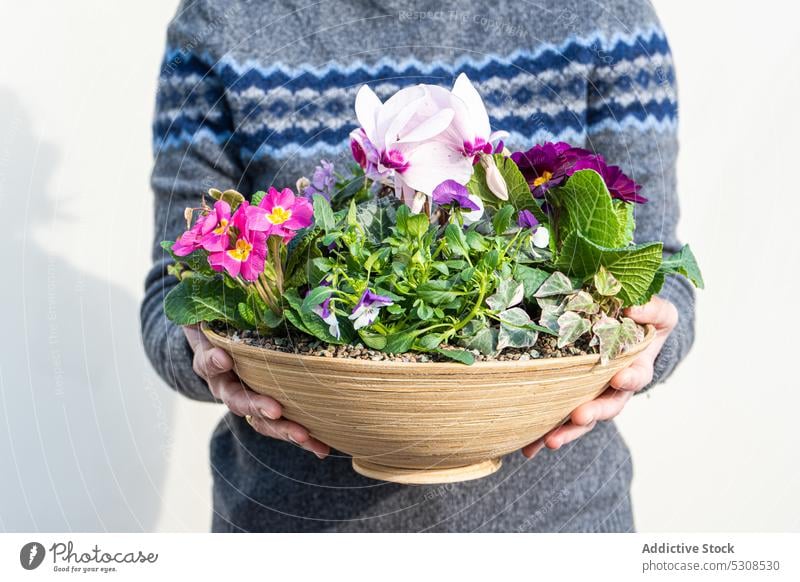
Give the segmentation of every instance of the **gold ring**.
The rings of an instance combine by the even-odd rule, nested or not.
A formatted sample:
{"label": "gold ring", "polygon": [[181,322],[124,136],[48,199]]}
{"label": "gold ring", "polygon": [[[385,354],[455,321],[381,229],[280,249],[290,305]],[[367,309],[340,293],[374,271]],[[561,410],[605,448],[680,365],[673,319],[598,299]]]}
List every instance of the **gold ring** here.
{"label": "gold ring", "polygon": [[248,424],[252,427],[254,426],[253,423],[253,417],[250,415],[245,415],[245,419]]}

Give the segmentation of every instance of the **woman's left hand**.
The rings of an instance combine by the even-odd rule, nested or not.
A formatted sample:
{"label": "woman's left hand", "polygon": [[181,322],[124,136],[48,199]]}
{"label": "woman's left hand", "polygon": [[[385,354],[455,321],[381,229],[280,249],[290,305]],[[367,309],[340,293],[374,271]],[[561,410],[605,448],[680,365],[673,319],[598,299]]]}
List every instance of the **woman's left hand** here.
{"label": "woman's left hand", "polygon": [[555,450],[592,430],[597,422],[613,419],[620,413],[633,394],[646,386],[652,381],[654,362],[667,338],[678,322],[678,312],[674,305],[668,301],[654,296],[647,304],[626,309],[626,315],[638,323],[655,325],[656,331],[656,339],[633,362],[629,367],[619,372],[611,379],[609,387],[597,398],[576,408],[566,423],[554,429],[536,441],[524,447],[521,452],[530,459],[544,447]]}

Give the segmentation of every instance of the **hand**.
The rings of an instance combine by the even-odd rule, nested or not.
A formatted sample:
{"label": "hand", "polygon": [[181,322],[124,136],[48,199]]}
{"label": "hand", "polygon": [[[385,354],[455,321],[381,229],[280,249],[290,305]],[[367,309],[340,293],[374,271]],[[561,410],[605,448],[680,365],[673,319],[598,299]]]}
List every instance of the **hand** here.
{"label": "hand", "polygon": [[673,303],[655,296],[645,305],[632,307],[626,310],[625,314],[638,323],[655,325],[656,337],[648,347],[626,368],[620,371],[611,379],[609,387],[597,398],[576,408],[566,423],[552,430],[536,441],[523,448],[522,453],[530,459],[544,447],[555,450],[592,430],[598,421],[611,420],[620,413],[633,394],[646,386],[652,381],[654,363],[667,338],[678,322],[678,313]]}
{"label": "hand", "polygon": [[193,370],[206,381],[213,396],[224,403],[234,415],[246,417],[249,423],[256,431],[265,436],[294,443],[324,459],[330,452],[329,446],[311,437],[307,429],[296,423],[282,418],[282,407],[277,401],[268,396],[259,394],[247,388],[244,384],[233,372],[233,359],[223,350],[213,346],[197,326],[187,326],[182,328],[194,353]]}

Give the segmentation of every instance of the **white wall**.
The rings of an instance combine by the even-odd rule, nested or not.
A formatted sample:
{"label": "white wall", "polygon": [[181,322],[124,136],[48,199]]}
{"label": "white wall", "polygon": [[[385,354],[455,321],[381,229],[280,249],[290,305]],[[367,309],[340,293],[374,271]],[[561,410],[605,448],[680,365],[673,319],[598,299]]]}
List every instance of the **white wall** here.
{"label": "white wall", "polygon": [[[0,530],[207,530],[210,519],[210,480],[206,445],[220,409],[176,398],[152,374],[139,345],[137,312],[151,235],[151,205],[148,185],[152,99],[165,28],[177,2],[16,2],[0,1],[7,25],[0,41],[0,190],[4,207],[4,243],[0,248],[7,279],[0,288],[0,303],[6,307],[5,336],[0,361]],[[620,421],[633,452],[636,470],[634,493],[640,530],[800,530],[797,412],[800,408],[799,384],[793,372],[795,301],[799,252],[793,238],[800,205],[794,179],[800,76],[796,58],[800,44],[791,3],[763,0],[757,7],[742,1],[695,2],[656,0],[677,60],[681,102],[683,237],[691,242],[704,267],[708,289],[700,294],[698,336],[693,353],[672,379],[649,396],[635,399]]]}

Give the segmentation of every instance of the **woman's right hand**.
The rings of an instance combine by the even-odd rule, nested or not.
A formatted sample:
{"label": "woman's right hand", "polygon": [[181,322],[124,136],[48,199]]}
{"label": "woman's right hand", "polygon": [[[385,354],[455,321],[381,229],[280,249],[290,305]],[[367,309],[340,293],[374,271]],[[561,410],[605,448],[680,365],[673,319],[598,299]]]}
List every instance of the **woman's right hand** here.
{"label": "woman's right hand", "polygon": [[265,436],[291,442],[313,453],[322,460],[331,452],[329,446],[311,437],[307,429],[296,423],[282,418],[282,408],[279,402],[268,396],[259,394],[247,388],[233,371],[233,360],[224,350],[213,346],[197,326],[184,326],[183,330],[194,353],[193,370],[206,381],[214,398],[226,405],[232,413],[246,418],[253,429]]}

